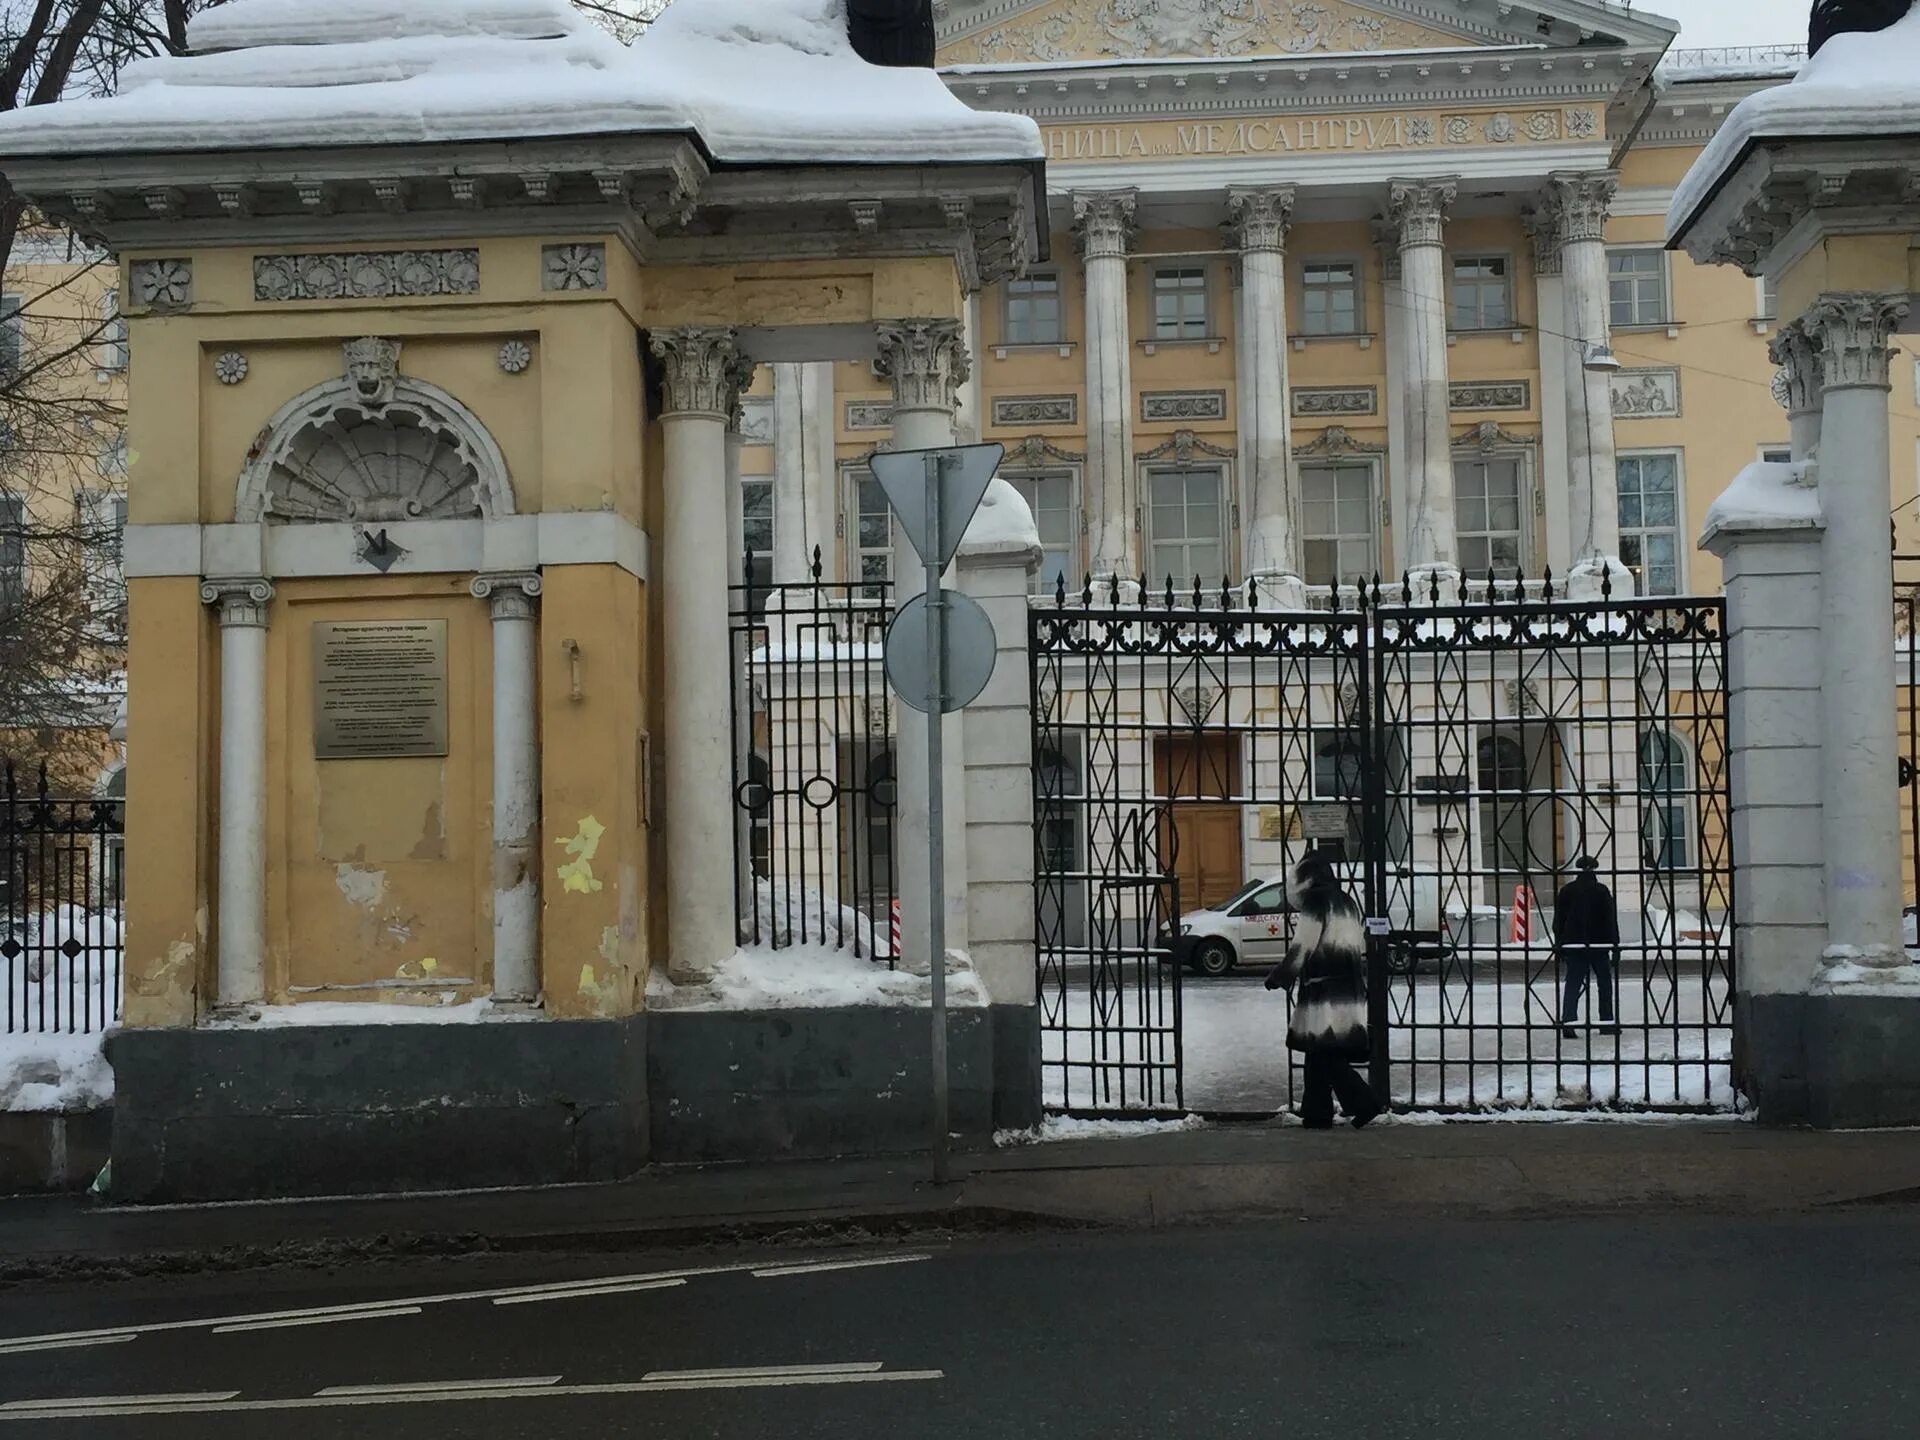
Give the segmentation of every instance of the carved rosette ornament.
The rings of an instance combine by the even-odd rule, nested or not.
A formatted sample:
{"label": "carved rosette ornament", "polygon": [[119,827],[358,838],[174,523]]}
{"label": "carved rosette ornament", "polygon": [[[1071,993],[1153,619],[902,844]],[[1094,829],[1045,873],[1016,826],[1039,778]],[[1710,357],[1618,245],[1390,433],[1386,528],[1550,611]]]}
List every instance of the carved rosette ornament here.
{"label": "carved rosette ornament", "polygon": [[1394,180],[1389,182],[1387,216],[1402,251],[1423,247],[1441,247],[1444,242],[1444,228],[1447,215],[1457,196],[1457,181],[1450,178],[1433,180]]}
{"label": "carved rosette ornament", "polygon": [[206,579],[199,590],[202,603],[217,607],[218,623],[224,628],[266,626],[269,606],[274,594],[274,588],[270,581],[261,577],[221,577]]}
{"label": "carved rosette ornament", "polygon": [[1295,187],[1287,185],[1266,188],[1230,187],[1227,196],[1229,218],[1228,231],[1243,252],[1284,252],[1296,198]]}
{"label": "carved rosette ornament", "polygon": [[951,319],[917,319],[882,323],[876,326],[879,343],[876,370],[893,385],[895,417],[906,410],[954,410],[958,391],[971,372],[960,321]]}
{"label": "carved rosette ornament", "polygon": [[1597,242],[1604,240],[1604,229],[1618,185],[1618,172],[1607,171],[1588,173],[1556,172],[1549,176],[1549,189],[1562,243]]}
{"label": "carved rosette ornament", "polygon": [[1125,258],[1135,225],[1137,191],[1128,189],[1119,191],[1075,192],[1072,196],[1074,226],[1078,234],[1083,258],[1089,260],[1104,258]]}
{"label": "carved rosette ornament", "polygon": [[739,357],[736,335],[732,328],[691,326],[654,331],[650,341],[653,354],[662,361],[665,372],[665,414],[704,414],[725,418],[731,411],[737,395],[737,365]]}
{"label": "carved rosette ornament", "polygon": [[1775,395],[1790,416],[1818,412],[1822,407],[1822,380],[1820,363],[1819,340],[1803,320],[1796,320],[1782,327],[1769,342],[1768,357],[1780,368],[1775,378]]}
{"label": "carved rosette ornament", "polygon": [[470,583],[470,592],[475,598],[488,601],[493,620],[531,620],[535,612],[535,601],[542,591],[542,578],[538,572],[486,572],[475,577]]}
{"label": "carved rosette ornament", "polygon": [[1890,389],[1890,337],[1907,316],[1910,305],[1904,296],[1869,291],[1823,295],[1805,318],[1809,329],[1818,339],[1822,364],[1821,380],[1826,390],[1849,388]]}

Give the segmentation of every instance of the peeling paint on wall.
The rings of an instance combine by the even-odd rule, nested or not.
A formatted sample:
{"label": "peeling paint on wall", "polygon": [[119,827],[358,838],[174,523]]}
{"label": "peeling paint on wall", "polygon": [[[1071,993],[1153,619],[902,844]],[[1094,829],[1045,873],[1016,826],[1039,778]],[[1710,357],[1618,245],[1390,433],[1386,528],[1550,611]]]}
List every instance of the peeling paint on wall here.
{"label": "peeling paint on wall", "polygon": [[387,888],[387,877],[385,871],[362,868],[348,863],[342,863],[335,866],[335,883],[343,897],[351,904],[363,909],[372,910],[385,900]]}
{"label": "peeling paint on wall", "polygon": [[575,859],[557,867],[557,876],[562,882],[562,892],[591,893],[603,890],[603,884],[594,877],[591,865],[605,828],[592,814],[582,817],[575,836],[556,842]]}

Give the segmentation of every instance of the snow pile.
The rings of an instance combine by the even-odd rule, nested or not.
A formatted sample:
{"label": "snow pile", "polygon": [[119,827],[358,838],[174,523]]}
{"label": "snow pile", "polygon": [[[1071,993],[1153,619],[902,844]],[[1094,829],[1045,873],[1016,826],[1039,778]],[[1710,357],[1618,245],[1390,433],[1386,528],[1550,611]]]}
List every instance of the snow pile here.
{"label": "snow pile", "polygon": [[1008,549],[1017,549],[1037,552],[1041,551],[1041,542],[1031,508],[1015,488],[1003,478],[996,477],[991,482],[964,535],[962,553]]}
{"label": "snow pile", "polygon": [[112,1103],[113,1074],[102,1053],[103,1032],[86,1034],[0,1033],[0,1112],[72,1112],[92,1109]]}
{"label": "snow pile", "polygon": [[1189,1115],[1173,1120],[1135,1120],[1123,1118],[1081,1118],[1050,1114],[1038,1128],[1026,1130],[1005,1130],[994,1133],[994,1145],[1004,1148],[1066,1141],[1139,1138],[1156,1135],[1191,1131],[1206,1128],[1201,1116]]}
{"label": "snow pile", "polygon": [[875,924],[859,911],[830,900],[814,889],[789,882],[763,880],[756,880],[754,928],[749,934],[750,948],[773,950],[812,945],[824,948],[857,950],[862,958],[885,957],[888,941],[878,936]]}
{"label": "snow pile", "polygon": [[[778,950],[759,948],[738,950],[702,981],[682,985],[673,983],[659,966],[650,973],[646,993],[649,1008],[659,1010],[734,1010],[807,1009],[878,1006],[923,1007],[931,1004],[930,978],[900,970],[888,970],[883,962],[861,958],[846,950],[804,945]],[[984,1007],[988,1002],[986,992],[967,958],[958,952],[948,952],[946,1002],[953,1008]]]}
{"label": "snow pile", "polygon": [[1890,28],[1876,33],[1852,33],[1835,36],[1801,66],[1793,81],[1746,97],[1732,112],[1676,190],[1667,218],[1668,239],[1675,240],[1757,140],[1807,137],[1888,136],[1920,130],[1920,8],[1915,8]]}
{"label": "snow pile", "polygon": [[1022,161],[1042,156],[1037,126],[1025,117],[973,111],[950,93],[933,70],[871,67],[854,54],[845,32],[845,0],[677,0],[630,49],[622,46],[559,0],[235,0],[194,18],[189,28],[190,56],[151,58],[126,67],[117,96],[74,99],[0,115],[0,152],[17,155],[379,144],[655,132],[697,132],[717,159],[738,162]]}
{"label": "snow pile", "polygon": [[1708,508],[1703,534],[1703,544],[1721,530],[1733,528],[1794,529],[1819,525],[1823,519],[1818,488],[1808,482],[1808,467],[1805,463],[1760,462],[1749,463]]}

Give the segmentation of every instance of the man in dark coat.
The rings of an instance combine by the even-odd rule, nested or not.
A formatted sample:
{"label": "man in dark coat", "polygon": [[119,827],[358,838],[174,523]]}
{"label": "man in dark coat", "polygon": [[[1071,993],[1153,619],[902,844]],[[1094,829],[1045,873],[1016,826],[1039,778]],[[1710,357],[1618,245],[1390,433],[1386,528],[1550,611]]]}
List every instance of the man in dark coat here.
{"label": "man in dark coat", "polygon": [[1593,978],[1602,1032],[1617,1033],[1614,1014],[1613,978],[1619,943],[1617,905],[1609,889],[1597,878],[1597,860],[1586,855],[1577,862],[1578,874],[1557,893],[1553,921],[1554,946],[1565,967],[1565,987],[1561,1014],[1563,1036],[1576,1039],[1580,1000],[1590,974]]}

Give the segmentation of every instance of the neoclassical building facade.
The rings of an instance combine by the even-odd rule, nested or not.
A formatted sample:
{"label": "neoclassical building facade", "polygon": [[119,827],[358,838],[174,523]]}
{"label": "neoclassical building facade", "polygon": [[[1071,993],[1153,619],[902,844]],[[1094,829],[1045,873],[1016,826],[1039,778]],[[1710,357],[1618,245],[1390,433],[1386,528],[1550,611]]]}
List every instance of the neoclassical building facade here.
{"label": "neoclassical building facade", "polygon": [[[1789,423],[1776,388],[1774,300],[1764,282],[1665,250],[1661,224],[1676,183],[1740,97],[1792,75],[1798,50],[1678,53],[1671,21],[1585,0],[1315,0],[1165,0],[1153,6],[1114,0],[954,0],[942,10],[940,62],[951,90],[977,108],[1026,112],[1043,128],[1054,247],[1048,262],[972,295],[964,434],[1007,445],[1006,473],[1032,504],[1048,553],[1037,586],[1078,591],[1088,579],[1262,580],[1263,593],[1329,604],[1332,587],[1433,566],[1598,583],[1602,560],[1618,558],[1639,593],[1715,593],[1719,563],[1694,547],[1712,499],[1748,461],[1787,452]],[[748,404],[742,504],[757,571],[789,582],[807,575],[816,549],[826,578],[861,582],[889,573],[886,507],[863,462],[889,435],[887,385],[867,366],[845,364],[763,370]],[[1908,536],[1915,507],[1915,367],[1896,359],[1892,514]]]}

